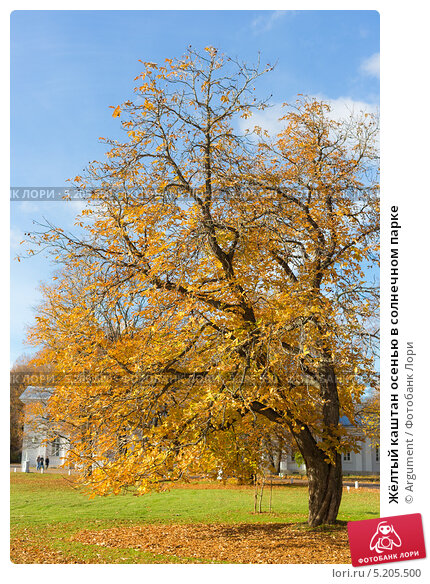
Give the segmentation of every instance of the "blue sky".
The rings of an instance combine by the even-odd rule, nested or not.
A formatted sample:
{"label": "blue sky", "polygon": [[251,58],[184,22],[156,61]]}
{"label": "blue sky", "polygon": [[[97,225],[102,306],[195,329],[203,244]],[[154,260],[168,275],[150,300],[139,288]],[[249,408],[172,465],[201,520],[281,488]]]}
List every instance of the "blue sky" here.
{"label": "blue sky", "polygon": [[[182,55],[189,44],[198,50],[210,44],[229,55],[254,63],[259,51],[263,62],[277,63],[274,72],[266,76],[258,88],[261,96],[271,95],[274,105],[294,100],[298,93],[321,96],[331,101],[335,109],[341,111],[345,104],[375,110],[379,102],[379,14],[374,11],[14,11],[11,18],[11,186],[65,186],[67,179],[79,174],[89,161],[102,158],[106,147],[99,143],[99,136],[112,137],[118,135],[119,121],[112,118],[110,106],[119,104],[132,96],[135,76],[141,72],[139,59],[157,62]],[[19,262],[11,261],[11,361],[30,349],[24,345],[26,326],[31,323],[38,300],[38,284],[52,277],[54,267],[42,256]],[[66,227],[72,227],[78,207],[77,203],[25,201],[11,203],[11,257],[16,257],[24,232],[34,230],[33,220],[40,221],[43,216]],[[265,120],[269,128],[276,114],[276,106]]]}

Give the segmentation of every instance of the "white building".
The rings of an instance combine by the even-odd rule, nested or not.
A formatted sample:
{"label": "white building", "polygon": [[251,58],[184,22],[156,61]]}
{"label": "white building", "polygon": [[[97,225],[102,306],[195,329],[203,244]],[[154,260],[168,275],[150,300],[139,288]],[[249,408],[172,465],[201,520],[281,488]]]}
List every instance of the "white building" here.
{"label": "white building", "polygon": [[37,463],[36,460],[38,456],[49,457],[49,467],[59,467],[64,461],[67,450],[67,440],[64,438],[57,438],[51,441],[47,441],[47,421],[35,412],[35,406],[44,404],[48,400],[52,393],[51,389],[31,386],[28,386],[25,391],[21,394],[20,399],[24,404],[24,430],[23,434],[22,463],[29,461],[30,467],[35,467]]}
{"label": "white building", "polygon": [[[359,452],[352,452],[342,454],[342,467],[344,475],[353,474],[371,475],[380,473],[380,461],[379,448],[372,445],[370,439],[365,436],[361,443],[361,448]],[[283,454],[280,464],[280,470],[282,474],[300,473],[304,472],[304,467],[300,467],[297,463],[293,452]],[[350,432],[356,434],[361,434],[360,430],[356,427],[352,425],[346,416],[340,419],[342,425]]]}
{"label": "white building", "polygon": [[[67,438],[58,438],[52,441],[47,441],[47,421],[40,417],[36,418],[33,410],[35,404],[44,404],[52,393],[51,389],[28,386],[20,397],[21,401],[25,404],[25,415],[24,434],[22,454],[22,461],[29,461],[31,467],[36,466],[36,460],[39,455],[49,458],[49,465],[53,467],[59,466],[64,462],[68,447]],[[361,443],[360,453],[350,452],[342,455],[343,475],[354,474],[379,474],[380,470],[379,453],[379,448],[372,446],[369,439],[365,438]],[[297,464],[294,452],[283,452],[280,462],[280,474],[304,473],[304,468]],[[340,422],[348,431],[357,433],[357,428],[351,425],[347,417],[343,417]]]}

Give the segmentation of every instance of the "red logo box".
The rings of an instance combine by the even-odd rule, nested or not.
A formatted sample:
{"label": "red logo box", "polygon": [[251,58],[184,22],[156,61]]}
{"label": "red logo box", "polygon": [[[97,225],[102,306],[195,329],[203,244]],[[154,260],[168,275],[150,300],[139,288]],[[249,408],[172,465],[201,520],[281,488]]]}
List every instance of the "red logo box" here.
{"label": "red logo box", "polygon": [[426,554],[421,514],[405,515],[358,521],[354,522],[348,522],[348,531],[352,563],[354,567],[391,562],[425,558]]}

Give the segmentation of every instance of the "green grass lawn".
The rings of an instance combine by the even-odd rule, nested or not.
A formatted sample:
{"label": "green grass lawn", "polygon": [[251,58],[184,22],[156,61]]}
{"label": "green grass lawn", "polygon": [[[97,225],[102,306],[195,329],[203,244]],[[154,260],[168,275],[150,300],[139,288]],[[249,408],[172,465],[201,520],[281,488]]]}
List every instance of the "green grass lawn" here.
{"label": "green grass lawn", "polygon": [[[121,525],[161,524],[220,523],[224,524],[277,523],[299,524],[306,530],[307,508],[307,487],[291,485],[273,487],[272,495],[272,513],[268,513],[269,499],[269,488],[264,492],[262,514],[253,514],[254,488],[205,484],[187,485],[182,488],[176,487],[167,492],[150,494],[138,497],[131,494],[90,499],[70,484],[69,477],[57,474],[13,473],[11,477],[11,537],[16,540],[18,546],[28,546],[28,561],[33,549],[43,547],[48,555],[51,550],[59,561],[82,563],[87,562],[128,563],[177,562],[188,563],[186,558],[157,555],[131,549],[109,550],[70,541],[70,535],[84,529],[96,530]],[[348,494],[345,490],[338,519],[342,522],[379,517],[379,490],[351,490]]]}

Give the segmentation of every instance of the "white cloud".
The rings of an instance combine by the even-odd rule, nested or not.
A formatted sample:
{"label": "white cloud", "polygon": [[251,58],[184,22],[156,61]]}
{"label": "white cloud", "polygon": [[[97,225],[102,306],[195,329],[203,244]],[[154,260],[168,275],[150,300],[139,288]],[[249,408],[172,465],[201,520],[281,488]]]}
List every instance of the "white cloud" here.
{"label": "white cloud", "polygon": [[379,78],[380,76],[380,53],[376,53],[371,56],[363,61],[360,66],[360,71],[366,75]]}
{"label": "white cloud", "polygon": [[18,208],[13,210],[16,211],[20,213],[28,213],[32,214],[39,213],[42,211],[43,207],[41,207],[40,203],[38,203],[34,201],[28,201],[25,200],[21,201],[13,201],[15,206],[16,204]]}
{"label": "white cloud", "polygon": [[276,23],[286,15],[288,11],[282,10],[277,10],[279,11],[274,11],[269,14],[266,14],[259,16],[252,21],[252,27],[256,33],[261,33],[270,31]]}
{"label": "white cloud", "polygon": [[352,99],[352,98],[345,96],[333,99],[327,98],[323,96],[315,96],[316,98],[327,102],[331,107],[330,116],[335,120],[347,119],[358,114],[363,113],[377,114],[378,110],[378,105],[376,104]]}
{"label": "white cloud", "polygon": [[279,120],[286,112],[280,103],[271,106],[264,110],[254,112],[248,119],[240,119],[239,123],[239,127],[242,132],[251,131],[257,126],[268,132],[272,136],[278,133],[283,126]]}
{"label": "white cloud", "polygon": [[[239,125],[241,132],[252,131],[256,125],[267,131],[272,136],[280,132],[284,126],[280,118],[287,113],[287,108],[284,108],[280,102],[267,109],[253,113],[252,116],[245,120],[240,120]],[[357,100],[348,97],[328,98],[322,95],[317,95],[313,96],[309,96],[328,103],[331,109],[330,113],[330,117],[335,120],[349,119],[352,116],[359,115],[361,112],[375,114],[378,112],[378,105]],[[292,106],[295,100],[291,100]]]}
{"label": "white cloud", "polygon": [[9,243],[10,258],[11,262],[15,262],[18,256],[23,257],[27,259],[28,252],[31,245],[27,235],[28,231],[25,231],[18,227],[15,226],[10,228],[10,245]]}
{"label": "white cloud", "polygon": [[87,201],[83,200],[79,200],[75,200],[65,201],[68,207],[68,209],[72,212],[77,214],[82,212],[83,210],[88,208],[88,204]]}
{"label": "white cloud", "polygon": [[10,229],[10,249],[11,253],[17,253],[17,252],[22,250],[20,245],[21,243],[25,238],[24,233],[19,229],[14,227]]}

